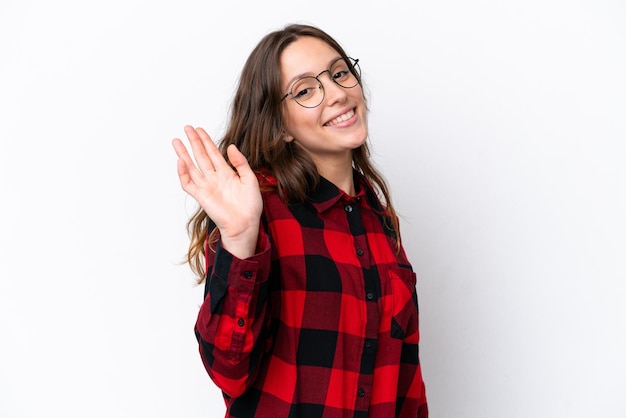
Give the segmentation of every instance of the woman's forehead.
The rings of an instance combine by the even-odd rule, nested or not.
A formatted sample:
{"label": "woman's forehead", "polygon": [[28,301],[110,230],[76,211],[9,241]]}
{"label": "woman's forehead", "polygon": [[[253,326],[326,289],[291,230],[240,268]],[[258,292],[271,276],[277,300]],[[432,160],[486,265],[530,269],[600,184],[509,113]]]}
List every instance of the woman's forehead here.
{"label": "woman's forehead", "polygon": [[298,39],[285,48],[281,55],[280,62],[281,71],[283,82],[287,84],[300,77],[310,75],[316,75],[325,70],[336,59],[342,55],[322,39],[306,36]]}

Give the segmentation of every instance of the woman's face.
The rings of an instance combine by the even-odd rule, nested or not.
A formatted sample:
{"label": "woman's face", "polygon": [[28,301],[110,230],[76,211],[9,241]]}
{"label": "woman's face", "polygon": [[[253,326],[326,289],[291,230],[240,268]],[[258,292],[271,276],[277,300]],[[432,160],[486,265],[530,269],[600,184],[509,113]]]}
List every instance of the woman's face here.
{"label": "woman's face", "polygon": [[[347,162],[352,165],[352,150],[362,145],[367,137],[366,107],[362,89],[360,85],[350,88],[343,88],[331,80],[329,72],[325,72],[318,77],[323,86],[324,96],[322,103],[315,108],[306,108],[297,103],[290,94],[284,101],[283,110],[284,128],[286,132],[285,140],[295,142],[308,152],[320,171],[321,166],[334,162]],[[280,62],[282,82],[281,87],[285,93],[289,92],[294,81],[304,76],[316,76],[328,68],[341,55],[321,39],[310,37],[301,37],[286,48],[282,53]]]}

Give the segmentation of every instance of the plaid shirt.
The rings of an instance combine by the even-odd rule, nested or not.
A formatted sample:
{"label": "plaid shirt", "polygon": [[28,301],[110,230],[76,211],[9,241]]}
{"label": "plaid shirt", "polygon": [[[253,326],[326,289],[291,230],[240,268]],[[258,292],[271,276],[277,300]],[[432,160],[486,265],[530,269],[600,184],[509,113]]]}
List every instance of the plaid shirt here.
{"label": "plaid shirt", "polygon": [[[428,412],[418,353],[419,331],[415,276],[402,248],[398,253],[394,233],[374,192],[362,176],[356,175],[357,195],[350,197],[324,178],[307,203],[287,204],[280,199],[276,191],[263,192],[264,210],[256,255],[244,260],[236,258],[217,244],[215,251],[208,251],[205,300],[200,309],[195,329],[203,362],[211,378],[223,392],[227,410],[226,417],[315,417],[426,418]],[[275,185],[274,178],[263,176],[261,186]]]}

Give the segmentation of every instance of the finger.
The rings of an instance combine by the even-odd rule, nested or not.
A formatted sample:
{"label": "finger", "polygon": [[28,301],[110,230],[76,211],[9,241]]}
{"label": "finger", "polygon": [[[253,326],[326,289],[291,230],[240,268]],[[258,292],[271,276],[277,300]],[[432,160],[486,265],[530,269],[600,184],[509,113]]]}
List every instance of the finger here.
{"label": "finger", "polygon": [[180,161],[182,161],[190,168],[195,166],[185,146],[179,138],[174,138],[172,141],[172,145]]}
{"label": "finger", "polygon": [[205,150],[213,166],[216,171],[225,169],[232,170],[221,153],[219,149],[208,134],[203,128],[199,127],[196,130],[196,131],[202,142]]}
{"label": "finger", "polygon": [[184,191],[193,196],[193,194],[197,188],[191,179],[187,165],[182,159],[177,159],[177,170],[181,186]]}
{"label": "finger", "polygon": [[216,170],[215,169],[207,152],[205,144],[200,137],[196,129],[188,125],[184,127],[185,133],[190,143],[194,158],[199,169],[203,174],[206,174]]}
{"label": "finger", "polygon": [[203,195],[203,189],[199,187],[197,183],[192,180],[189,173],[187,164],[181,159],[177,159],[177,169],[181,187],[185,192],[193,198],[196,202],[202,206],[202,201],[206,199],[206,195]]}
{"label": "finger", "polygon": [[190,180],[196,182],[201,180],[203,176],[198,168],[193,161],[187,149],[181,140],[175,137],[172,142],[175,151],[179,159],[179,164],[184,164],[186,173]]}
{"label": "finger", "polygon": [[172,145],[178,157],[182,159],[190,159],[189,155],[185,146],[179,138],[174,138],[172,141]]}

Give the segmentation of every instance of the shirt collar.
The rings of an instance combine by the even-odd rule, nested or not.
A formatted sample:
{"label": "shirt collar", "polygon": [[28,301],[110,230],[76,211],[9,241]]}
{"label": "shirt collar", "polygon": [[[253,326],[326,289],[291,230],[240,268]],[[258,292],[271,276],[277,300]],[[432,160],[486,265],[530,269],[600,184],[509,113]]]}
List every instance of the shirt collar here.
{"label": "shirt collar", "polygon": [[319,213],[323,212],[336,204],[340,201],[347,203],[353,203],[359,201],[366,197],[368,201],[370,193],[366,193],[366,189],[369,192],[373,192],[369,186],[366,180],[362,175],[355,171],[354,174],[354,181],[356,194],[352,197],[346,193],[324,177],[320,176],[320,180],[317,188],[313,192],[309,198],[311,203]]}
{"label": "shirt collar", "polygon": [[[320,214],[342,200],[347,204],[357,202],[370,208],[375,212],[381,215],[385,215],[385,211],[375,191],[366,178],[358,171],[354,170],[354,180],[356,195],[350,196],[344,192],[327,179],[321,176],[318,186],[309,197],[308,200]],[[262,189],[265,187],[274,187],[278,184],[276,178],[270,174],[269,170],[262,170],[256,174]]]}

